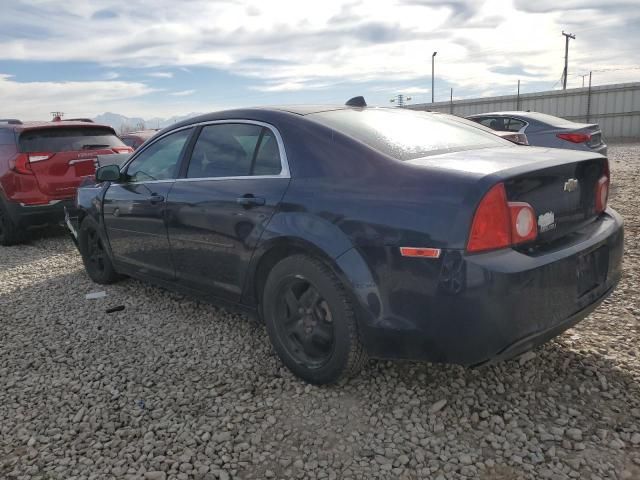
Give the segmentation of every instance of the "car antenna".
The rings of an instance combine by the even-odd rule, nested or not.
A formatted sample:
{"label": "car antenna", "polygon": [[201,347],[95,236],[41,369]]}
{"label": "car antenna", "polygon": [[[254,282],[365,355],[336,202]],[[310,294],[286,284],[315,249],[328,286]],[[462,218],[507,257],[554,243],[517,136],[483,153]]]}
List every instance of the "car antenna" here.
{"label": "car antenna", "polygon": [[363,96],[357,96],[349,99],[345,104],[346,106],[355,107],[366,107],[367,105],[365,100]]}

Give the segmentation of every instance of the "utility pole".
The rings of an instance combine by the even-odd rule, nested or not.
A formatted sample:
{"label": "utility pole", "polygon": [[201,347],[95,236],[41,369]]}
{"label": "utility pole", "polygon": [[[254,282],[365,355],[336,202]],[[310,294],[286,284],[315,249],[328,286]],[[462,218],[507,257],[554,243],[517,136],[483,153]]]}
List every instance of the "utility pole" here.
{"label": "utility pole", "polygon": [[437,51],[434,51],[432,55],[432,98],[431,103],[434,103],[434,84],[435,86],[434,77],[434,70],[435,56],[437,55]]}
{"label": "utility pole", "polygon": [[517,90],[516,108],[516,112],[520,110],[520,78],[518,81]]}
{"label": "utility pole", "polygon": [[454,110],[453,101],[453,89],[451,86],[450,93],[450,114],[453,114],[453,108]]}
{"label": "utility pole", "polygon": [[587,106],[586,121],[588,124],[590,120],[591,106],[591,97],[592,77],[592,72],[590,72],[589,75],[588,95],[587,98]]}
{"label": "utility pole", "polygon": [[575,35],[570,33],[566,33],[562,30],[562,35],[565,36],[565,63],[563,75],[563,90],[566,90],[567,85],[568,67],[568,54],[569,40],[572,39],[576,39]]}
{"label": "utility pole", "polygon": [[404,94],[398,94],[395,98],[391,98],[389,102],[394,103],[399,107],[403,107],[405,104],[405,102],[408,102],[412,100],[412,97],[403,95]]}
{"label": "utility pole", "polygon": [[585,83],[585,77],[589,76],[589,74],[586,74],[582,75],[578,75],[582,77],[582,86],[584,89]]}

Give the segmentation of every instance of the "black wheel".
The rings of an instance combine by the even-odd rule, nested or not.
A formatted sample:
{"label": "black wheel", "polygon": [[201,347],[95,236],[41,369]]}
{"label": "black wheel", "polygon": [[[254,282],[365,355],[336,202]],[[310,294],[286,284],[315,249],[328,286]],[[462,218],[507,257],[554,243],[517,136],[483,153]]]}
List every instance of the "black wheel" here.
{"label": "black wheel", "polygon": [[83,220],[78,233],[78,238],[79,248],[86,271],[90,278],[95,282],[101,284],[110,284],[122,278],[115,270],[105,248],[105,242],[100,233],[96,221],[88,217]]}
{"label": "black wheel", "polygon": [[295,255],[281,261],[273,267],[267,279],[263,294],[263,312],[270,339],[277,353],[285,365],[297,375],[309,383],[318,384],[333,383],[353,375],[359,371],[366,359],[366,355],[358,334],[356,318],[350,297],[344,286],[329,267],[319,260],[303,255]]}
{"label": "black wheel", "polygon": [[18,227],[20,226],[15,224],[8,214],[0,198],[0,245],[9,246],[21,243],[25,241],[27,237],[26,232]]}

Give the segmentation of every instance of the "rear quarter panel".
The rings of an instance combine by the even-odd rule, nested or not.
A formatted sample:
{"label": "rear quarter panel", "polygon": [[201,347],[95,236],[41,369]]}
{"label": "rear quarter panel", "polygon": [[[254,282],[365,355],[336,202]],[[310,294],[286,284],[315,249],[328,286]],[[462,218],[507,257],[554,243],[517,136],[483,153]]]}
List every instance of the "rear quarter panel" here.
{"label": "rear quarter panel", "polygon": [[244,299],[247,304],[255,303],[257,295],[252,279],[262,257],[271,247],[285,241],[328,259],[351,290],[357,300],[364,336],[370,326],[387,322],[401,328],[406,312],[402,311],[403,295],[411,295],[417,287],[428,298],[423,307],[428,308],[436,293],[444,258],[429,260],[400,257],[398,246],[411,246],[450,249],[463,248],[473,212],[484,187],[478,180],[479,174],[425,167],[391,159],[352,139],[318,125],[302,123],[302,128],[292,125],[279,126],[287,151],[292,177],[288,190],[260,240],[250,267]]}

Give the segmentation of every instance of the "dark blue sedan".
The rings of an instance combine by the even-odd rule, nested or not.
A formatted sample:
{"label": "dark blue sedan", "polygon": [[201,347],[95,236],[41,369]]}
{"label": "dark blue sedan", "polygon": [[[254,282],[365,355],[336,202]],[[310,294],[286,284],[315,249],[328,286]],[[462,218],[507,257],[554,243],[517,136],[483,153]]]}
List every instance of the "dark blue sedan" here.
{"label": "dark blue sedan", "polygon": [[68,210],[68,220],[89,276],[98,283],[110,283],[126,275],[256,314],[264,320],[276,353],[295,374],[312,383],[331,383],[355,373],[367,358],[403,358],[474,366],[512,357],[549,340],[582,319],[611,293],[621,276],[623,221],[608,205],[609,171],[607,158],[597,153],[517,146],[490,133],[473,122],[443,114],[383,108],[336,106],[235,109],[206,115],[178,123],[156,134],[121,167],[109,164],[96,171],[97,184],[79,188],[76,208]]}

